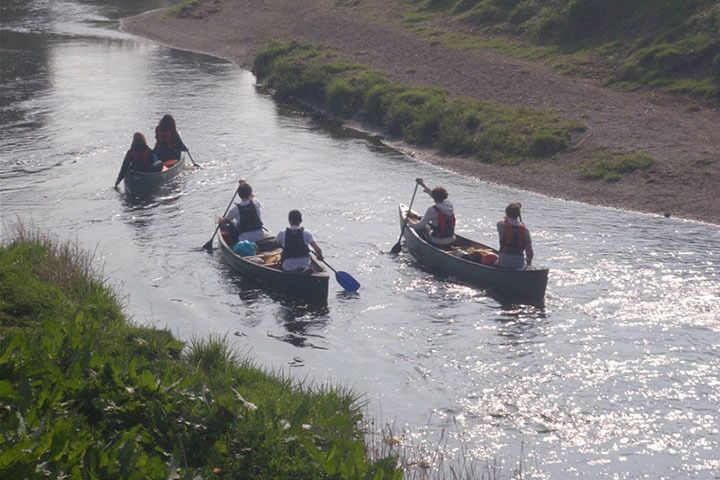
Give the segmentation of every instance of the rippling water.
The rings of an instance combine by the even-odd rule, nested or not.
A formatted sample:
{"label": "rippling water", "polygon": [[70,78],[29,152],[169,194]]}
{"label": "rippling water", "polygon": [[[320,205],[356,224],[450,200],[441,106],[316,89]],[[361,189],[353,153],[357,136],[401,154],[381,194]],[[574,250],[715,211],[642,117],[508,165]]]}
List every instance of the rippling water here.
{"label": "rippling water", "polygon": [[[0,202],[5,240],[9,224],[18,218],[95,251],[98,265],[125,296],[126,309],[137,322],[169,328],[183,338],[214,333],[225,335],[263,366],[320,384],[330,380],[367,393],[368,413],[379,425],[388,422],[403,443],[413,445],[412,454],[444,469],[469,470],[496,463],[503,476],[522,466],[524,478],[718,478],[720,467],[720,231],[717,226],[572,203],[493,185],[424,164],[385,148],[360,135],[319,124],[301,109],[277,104],[254,88],[253,75],[221,60],[159,46],[118,31],[116,18],[153,6],[153,1],[119,2],[101,7],[90,2],[37,0],[4,5],[0,19],[0,139]],[[447,188],[456,207],[459,230],[483,243],[497,244],[493,228],[508,201],[519,200],[534,238],[537,263],[551,267],[546,308],[508,305],[482,291],[427,273],[406,254],[394,258],[386,253],[398,239],[396,203],[409,201],[417,176]],[[300,208],[332,265],[355,276],[363,285],[359,295],[348,296],[335,284],[326,309],[293,305],[256,289],[232,273],[218,255],[201,251],[241,176],[251,182],[264,207],[266,225],[274,232],[284,227],[288,209]],[[200,169],[190,169],[168,188],[147,201],[133,201],[111,188],[134,131],[150,136],[159,116],[171,111]],[[431,199],[417,197],[416,207],[423,210]]]}

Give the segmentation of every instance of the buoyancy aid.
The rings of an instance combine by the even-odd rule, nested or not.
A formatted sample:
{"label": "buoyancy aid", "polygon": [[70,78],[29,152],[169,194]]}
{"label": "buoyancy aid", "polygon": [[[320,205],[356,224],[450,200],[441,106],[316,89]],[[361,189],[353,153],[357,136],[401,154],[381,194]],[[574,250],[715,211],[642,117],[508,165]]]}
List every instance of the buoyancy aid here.
{"label": "buoyancy aid", "polygon": [[449,215],[445,214],[441,209],[436,206],[434,206],[438,219],[438,226],[432,226],[432,237],[439,238],[450,238],[454,236],[455,220],[455,215]]}
{"label": "buoyancy aid", "polygon": [[239,214],[239,222],[237,226],[238,232],[241,234],[247,232],[254,231],[262,229],[263,224],[259,216],[254,202],[250,201],[247,205],[236,204]]}
{"label": "buoyancy aid", "polygon": [[503,253],[513,255],[522,255],[524,251],[526,242],[526,228],[524,224],[514,224],[507,220],[505,220],[503,234],[500,244],[500,252]]}
{"label": "buoyancy aid", "polygon": [[156,140],[159,145],[164,145],[168,146],[172,148],[177,148],[174,144],[175,129],[171,127],[163,129],[159,126],[155,128]]}
{"label": "buoyancy aid", "polygon": [[130,148],[131,161],[133,170],[148,172],[152,170],[152,166],[150,158],[151,150],[147,147],[143,147],[142,151],[134,148]]}
{"label": "buoyancy aid", "polygon": [[295,229],[286,228],[285,233],[284,244],[282,252],[282,260],[290,258],[300,258],[309,256],[310,251],[308,246],[304,240],[304,228]]}

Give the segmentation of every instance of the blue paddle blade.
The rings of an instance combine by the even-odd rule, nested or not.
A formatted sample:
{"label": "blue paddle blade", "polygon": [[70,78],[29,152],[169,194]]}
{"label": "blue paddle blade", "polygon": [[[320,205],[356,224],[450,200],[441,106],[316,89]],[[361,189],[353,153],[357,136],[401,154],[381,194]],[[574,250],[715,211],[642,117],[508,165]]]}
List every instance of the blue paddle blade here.
{"label": "blue paddle blade", "polygon": [[349,274],[343,271],[337,271],[335,277],[337,281],[345,290],[349,292],[353,292],[357,291],[360,287],[360,283],[356,280]]}

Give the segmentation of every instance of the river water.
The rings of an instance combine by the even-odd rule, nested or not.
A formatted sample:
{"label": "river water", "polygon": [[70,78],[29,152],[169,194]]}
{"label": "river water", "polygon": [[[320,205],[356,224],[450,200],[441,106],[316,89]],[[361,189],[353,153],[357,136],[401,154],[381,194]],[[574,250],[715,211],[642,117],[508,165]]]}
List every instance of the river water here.
{"label": "river water", "polygon": [[[128,314],[138,323],[168,328],[183,339],[222,335],[261,366],[314,384],[337,383],[365,393],[368,415],[380,427],[388,422],[412,458],[433,464],[436,476],[450,478],[450,472],[495,472],[500,479],[521,468],[524,478],[719,478],[720,467],[720,227],[575,203],[490,184],[416,161],[354,132],[326,127],[295,106],[280,105],[255,88],[252,74],[224,61],[161,46],[119,31],[118,19],[153,6],[153,2],[33,0],[3,3],[0,18],[0,204],[5,242],[16,219],[93,250],[99,267],[123,296]],[[508,305],[480,290],[437,277],[419,268],[410,256],[386,254],[398,238],[397,203],[408,202],[418,175],[430,184],[447,186],[456,208],[459,230],[477,240],[495,245],[494,225],[509,200],[522,201],[525,220],[533,234],[537,263],[551,268],[545,308]],[[231,272],[217,253],[201,251],[241,177],[249,180],[263,205],[265,222],[272,232],[284,228],[288,210],[298,207],[333,267],[350,273],[363,284],[358,295],[344,295],[334,283],[326,309],[288,303],[248,285]],[[177,181],[150,199],[135,202],[111,187],[134,131],[143,131],[149,139],[160,116],[171,112],[200,169],[188,169]],[[416,208],[425,209],[431,199],[418,193]]]}

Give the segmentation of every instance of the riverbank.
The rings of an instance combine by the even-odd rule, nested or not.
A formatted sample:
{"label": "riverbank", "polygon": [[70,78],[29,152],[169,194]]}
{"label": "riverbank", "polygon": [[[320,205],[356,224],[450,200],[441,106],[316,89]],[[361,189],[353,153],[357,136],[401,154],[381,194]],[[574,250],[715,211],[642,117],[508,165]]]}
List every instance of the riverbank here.
{"label": "riverbank", "polygon": [[268,374],[237,355],[222,338],[196,339],[187,345],[175,339],[169,331],[139,327],[126,320],[116,294],[94,273],[94,260],[78,248],[19,228],[12,242],[0,246],[0,393],[2,399],[0,469],[1,478],[122,478],[126,479],[219,478],[229,474],[236,478],[382,478],[399,480],[403,476],[393,455],[374,461],[366,458],[379,452],[366,447],[359,396],[346,388],[329,386],[309,387],[282,376]]}
{"label": "riverbank", "polygon": [[[123,29],[177,47],[212,54],[249,68],[260,45],[271,37],[330,45],[344,59],[367,64],[404,84],[440,86],[453,95],[491,101],[514,107],[551,108],[562,117],[587,126],[587,132],[573,140],[569,149],[550,158],[527,160],[515,166],[479,162],[475,158],[445,155],[403,144],[395,145],[417,158],[492,182],[547,194],[556,197],[629,209],[720,223],[720,197],[716,193],[720,184],[720,113],[715,109],[685,102],[680,98],[649,91],[623,93],[596,86],[590,80],[559,75],[548,66],[481,50],[465,51],[452,50],[414,33],[401,24],[408,7],[400,3],[371,0],[356,2],[269,0],[259,3],[246,0],[204,1],[180,18],[169,16],[163,11],[153,11],[124,21]],[[579,172],[597,153],[608,149],[624,152],[641,152],[652,157],[654,162],[651,168],[622,175],[618,181],[587,180]]]}

